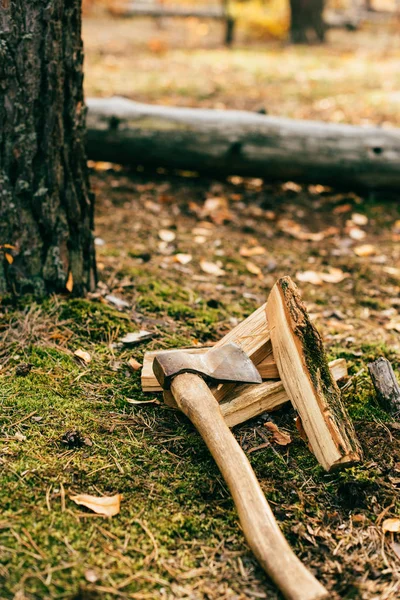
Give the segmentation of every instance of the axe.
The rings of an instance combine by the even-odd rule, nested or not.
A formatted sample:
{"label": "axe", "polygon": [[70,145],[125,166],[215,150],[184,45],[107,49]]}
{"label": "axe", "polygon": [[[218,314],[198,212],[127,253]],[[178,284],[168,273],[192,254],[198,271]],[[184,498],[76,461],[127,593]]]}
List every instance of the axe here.
{"label": "axe", "polygon": [[295,555],[281,532],[249,461],[225,422],[218,403],[206,382],[224,383],[257,384],[261,383],[261,378],[254,364],[241,347],[228,341],[213,348],[202,355],[179,351],[157,355],[153,364],[154,374],[163,389],[170,390],[178,407],[190,420],[199,432],[215,460],[233,497],[243,531],[249,545],[262,567],[279,588],[288,600],[316,600],[328,597],[328,592],[314,577]]}

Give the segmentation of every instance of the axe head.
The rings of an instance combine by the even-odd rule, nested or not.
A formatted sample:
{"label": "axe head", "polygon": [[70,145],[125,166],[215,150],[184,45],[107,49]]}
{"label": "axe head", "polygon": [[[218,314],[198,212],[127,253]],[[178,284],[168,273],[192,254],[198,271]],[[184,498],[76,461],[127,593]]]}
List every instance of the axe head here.
{"label": "axe head", "polygon": [[245,352],[237,345],[233,343],[228,343],[222,346],[212,349],[201,355],[188,353],[183,350],[169,354],[160,354],[154,359],[153,370],[158,381],[163,389],[169,389],[173,378],[181,373],[194,373],[206,379],[216,383],[231,382],[254,384],[261,383],[262,379],[254,364]]}

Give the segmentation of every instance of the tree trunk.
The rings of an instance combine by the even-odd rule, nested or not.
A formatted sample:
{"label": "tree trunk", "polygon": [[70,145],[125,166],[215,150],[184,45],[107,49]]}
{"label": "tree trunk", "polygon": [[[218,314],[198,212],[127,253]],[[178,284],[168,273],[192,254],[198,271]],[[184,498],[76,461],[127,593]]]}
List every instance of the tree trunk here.
{"label": "tree trunk", "polygon": [[323,20],[324,0],[290,0],[291,16],[291,25],[290,29],[291,41],[294,43],[306,43],[311,42],[310,33],[315,35],[319,42],[323,42],[325,38],[325,32],[326,28]]}
{"label": "tree trunk", "polygon": [[76,294],[83,294],[92,287],[95,281],[95,262],[93,238],[93,196],[90,192],[84,144],[86,110],[83,99],[83,49],[81,37],[81,0],[2,0],[0,14],[0,255],[0,294],[34,293],[38,295],[69,290]]}
{"label": "tree trunk", "polygon": [[107,161],[135,166],[140,165],[195,171],[219,176],[234,175],[265,178],[266,181],[292,181],[322,184],[345,189],[383,189],[397,192],[400,186],[400,130],[374,127],[363,127],[272,117],[246,111],[184,108],[143,104],[116,97],[108,99],[88,99],[88,157],[94,160]]}

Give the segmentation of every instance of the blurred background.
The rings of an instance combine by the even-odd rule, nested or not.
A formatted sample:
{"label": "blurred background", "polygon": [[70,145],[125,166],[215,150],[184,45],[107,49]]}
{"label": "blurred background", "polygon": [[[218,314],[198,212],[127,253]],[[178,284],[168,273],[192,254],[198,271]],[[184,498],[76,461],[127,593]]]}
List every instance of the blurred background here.
{"label": "blurred background", "polygon": [[[400,3],[396,0],[328,0],[323,8],[322,0],[292,0],[292,20],[290,0],[200,0],[83,0],[84,13],[85,71],[86,96],[122,95],[140,101],[172,105],[261,110],[273,115],[362,124],[395,124],[399,121],[400,87]],[[320,28],[322,12],[326,31],[322,43]],[[230,45],[226,45],[226,33],[232,38]]]}

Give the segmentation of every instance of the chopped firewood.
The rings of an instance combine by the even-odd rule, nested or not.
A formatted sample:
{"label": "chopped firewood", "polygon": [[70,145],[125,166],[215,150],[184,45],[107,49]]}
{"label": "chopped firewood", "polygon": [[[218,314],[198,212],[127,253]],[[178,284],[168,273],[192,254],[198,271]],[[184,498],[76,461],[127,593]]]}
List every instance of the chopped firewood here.
{"label": "chopped firewood", "polygon": [[269,324],[274,355],[283,385],[294,406],[299,414],[311,447],[321,465],[328,471],[335,467],[360,461],[362,453],[352,423],[342,402],[339,389],[330,371],[320,334],[312,323],[295,285],[289,277],[284,277],[275,284],[268,299],[266,311]]}
{"label": "chopped firewood", "polygon": [[378,402],[382,409],[390,413],[400,413],[400,388],[391,364],[387,359],[380,357],[380,358],[369,364],[368,367],[371,379],[375,389]]}
{"label": "chopped firewood", "polygon": [[[220,404],[222,413],[229,427],[232,427],[267,411],[271,412],[277,410],[290,401],[281,381],[274,378],[265,380],[261,385],[238,385],[224,384],[212,388],[213,394]],[[153,372],[152,367],[155,356],[163,352],[169,353],[177,351],[175,349],[161,352],[153,351],[145,353],[143,361],[142,376],[142,391],[153,393],[163,391]],[[338,359],[328,363],[335,381],[347,376],[347,367],[345,359]],[[209,348],[202,347],[186,349],[192,353],[205,353]],[[165,394],[165,401],[169,406],[176,407],[175,401],[169,394]],[[273,355],[269,355],[257,367],[262,376],[261,366]],[[271,362],[274,367],[274,375],[277,370],[275,363]]]}

